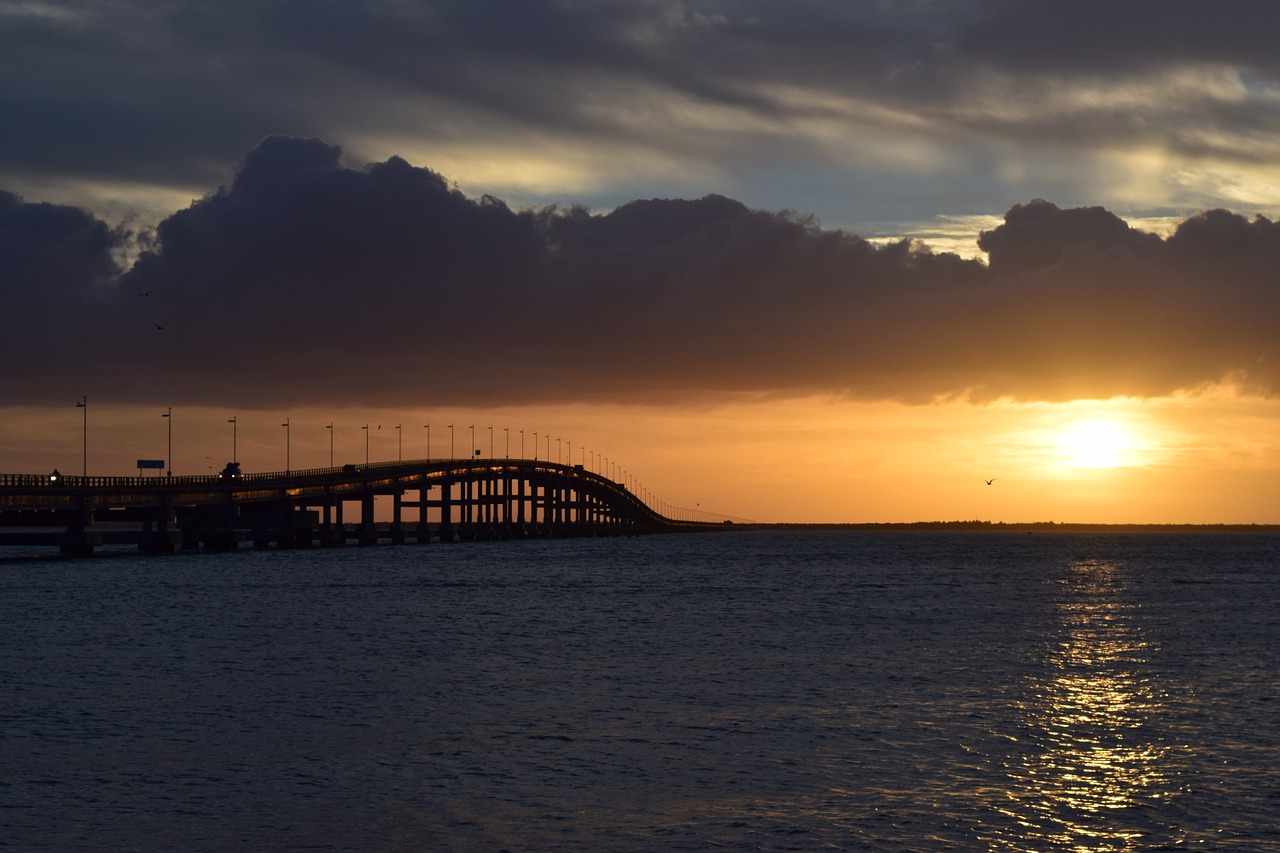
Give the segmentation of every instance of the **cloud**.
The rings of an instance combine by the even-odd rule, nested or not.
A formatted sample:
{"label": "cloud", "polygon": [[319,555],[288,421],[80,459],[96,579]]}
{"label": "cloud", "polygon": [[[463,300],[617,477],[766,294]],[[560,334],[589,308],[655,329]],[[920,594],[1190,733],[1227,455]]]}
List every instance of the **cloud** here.
{"label": "cloud", "polygon": [[[0,320],[5,330],[0,336],[0,358],[6,366],[3,399],[9,403],[37,401],[60,390],[70,394],[56,374],[71,362],[87,362],[94,357],[91,343],[95,313],[110,308],[115,291],[112,280],[121,272],[118,260],[133,244],[133,235],[122,229],[109,227],[84,210],[45,203],[29,203],[11,193],[0,190]],[[43,383],[55,381],[52,388]]]}
{"label": "cloud", "polygon": [[1193,64],[1240,64],[1274,73],[1277,69],[1276,53],[1268,42],[1267,31],[1280,24],[1280,9],[1266,0],[1245,0],[1225,6],[1213,6],[1191,0],[1141,0],[1120,4],[1097,0],[999,0],[977,5],[978,12],[962,24],[957,42],[964,52],[1018,73],[1049,71],[1071,75],[1095,75],[1101,72]]}
{"label": "cloud", "polygon": [[[1278,13],[1267,3],[1001,1],[856,3],[815,0],[782,4],[743,0],[693,4],[639,0],[599,4],[544,0],[479,0],[473,3],[228,0],[215,8],[195,2],[86,4],[47,0],[0,6],[0,110],[17,131],[0,135],[0,184],[30,196],[56,184],[58,200],[70,198],[68,187],[154,187],[157,193],[227,181],[226,165],[263,137],[283,132],[345,140],[353,162],[383,161],[393,150],[438,164],[448,153],[451,175],[478,192],[523,191],[522,202],[554,200],[546,180],[521,180],[522,164],[535,163],[542,174],[562,174],[567,163],[593,204],[612,207],[641,192],[700,195],[716,189],[768,206],[795,203],[785,195],[803,182],[829,222],[970,213],[1036,194],[1074,202],[1114,201],[1094,194],[1125,186],[1125,203],[1181,210],[1204,205],[1213,187],[1187,187],[1186,175],[1255,174],[1275,162],[1277,61],[1267,37]],[[1134,191],[1134,151],[1177,161]],[[1055,175],[1048,165],[1065,159],[1073,168]],[[921,210],[920,198],[948,206]]]}
{"label": "cloud", "polygon": [[121,272],[117,260],[132,243],[132,234],[120,228],[111,228],[84,210],[46,203],[28,203],[14,194],[0,190],[0,316],[8,329],[0,338],[0,350],[12,372],[35,357],[34,351],[23,351],[27,335],[46,343],[61,332],[73,329],[75,323],[84,318],[84,312],[100,306],[112,295],[111,281]]}
{"label": "cloud", "polygon": [[397,158],[349,169],[337,147],[315,139],[270,138],[246,155],[232,182],[160,223],[153,245],[104,297],[99,281],[112,271],[111,254],[128,240],[80,210],[23,204],[0,195],[10,349],[41,354],[29,370],[0,378],[4,399],[37,402],[81,393],[132,401],[268,407],[339,400],[352,405],[501,405],[580,401],[690,402],[741,392],[793,395],[816,393],[921,402],[948,395],[1051,400],[1163,394],[1233,375],[1266,394],[1280,391],[1273,318],[1280,299],[1272,274],[1280,265],[1280,224],[1215,209],[1186,220],[1166,238],[1136,230],[1102,207],[1063,209],[1041,199],[1013,206],[980,240],[990,265],[903,241],[879,246],[795,212],[763,212],[726,197],[637,200],[600,215],[578,206],[515,210],[497,198],[467,196],[437,173]]}
{"label": "cloud", "polygon": [[4,282],[4,297],[28,302],[49,301],[55,304],[61,300],[83,298],[92,286],[119,273],[113,254],[123,247],[127,234],[110,228],[87,212],[76,208],[45,203],[29,203],[12,193],[0,191],[0,282]]}
{"label": "cloud", "polygon": [[1057,263],[1067,251],[1077,246],[1086,245],[1103,250],[1123,249],[1134,252],[1152,248],[1159,238],[1132,229],[1120,218],[1100,207],[1063,210],[1044,200],[1038,199],[1026,205],[1017,204],[1005,214],[1003,225],[981,233],[978,247],[987,253],[993,274],[1004,275],[1032,272]]}

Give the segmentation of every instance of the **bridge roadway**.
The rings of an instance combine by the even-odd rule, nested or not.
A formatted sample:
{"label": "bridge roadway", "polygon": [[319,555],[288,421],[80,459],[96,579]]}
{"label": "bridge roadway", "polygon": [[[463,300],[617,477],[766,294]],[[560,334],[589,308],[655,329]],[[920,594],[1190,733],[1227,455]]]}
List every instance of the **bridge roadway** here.
{"label": "bridge roadway", "polygon": [[[464,539],[626,535],[714,527],[708,522],[674,520],[660,515],[621,484],[578,466],[531,460],[454,460],[386,462],[299,471],[167,477],[85,477],[70,475],[0,475],[0,546],[56,546],[64,556],[87,556],[98,546],[134,545],[144,552],[167,553],[179,550],[227,551],[241,546],[297,548],[359,544],[449,541]],[[375,521],[374,510],[377,496],[391,496],[390,521]],[[356,520],[349,518],[354,503]]]}

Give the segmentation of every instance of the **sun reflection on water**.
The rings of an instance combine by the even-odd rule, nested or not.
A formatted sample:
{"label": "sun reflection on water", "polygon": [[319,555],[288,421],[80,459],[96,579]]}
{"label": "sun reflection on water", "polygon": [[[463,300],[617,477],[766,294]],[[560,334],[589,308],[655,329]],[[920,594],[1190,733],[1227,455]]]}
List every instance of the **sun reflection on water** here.
{"label": "sun reflection on water", "polygon": [[1122,568],[1111,562],[1079,561],[1067,565],[1058,610],[1058,641],[1047,649],[1042,674],[1035,678],[1029,699],[1022,705],[1021,750],[1009,758],[1009,799],[997,809],[1013,823],[1008,834],[990,840],[996,849],[1039,849],[1033,841],[1059,850],[1124,851],[1143,847],[1154,828],[1143,818],[1148,805],[1168,795],[1169,786],[1162,762],[1168,749],[1150,730],[1160,702],[1159,690],[1147,673],[1150,649],[1136,617],[1137,606],[1126,601]]}

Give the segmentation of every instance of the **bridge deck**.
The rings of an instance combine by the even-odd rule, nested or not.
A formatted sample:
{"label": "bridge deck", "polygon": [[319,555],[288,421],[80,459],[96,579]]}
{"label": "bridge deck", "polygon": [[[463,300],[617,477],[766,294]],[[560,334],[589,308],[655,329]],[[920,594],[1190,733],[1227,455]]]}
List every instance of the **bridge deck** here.
{"label": "bridge deck", "polygon": [[[707,522],[671,519],[655,511],[623,485],[584,468],[536,460],[414,460],[296,471],[167,477],[118,477],[16,474],[0,475],[0,545],[51,546],[68,555],[90,554],[98,546],[122,544],[160,553],[183,549],[230,550],[247,540],[258,546],[299,547],[360,543],[550,536],[615,535],[707,528]],[[379,523],[373,518],[375,497],[392,496],[392,520]],[[344,521],[344,507],[351,502],[359,503],[359,522]]]}

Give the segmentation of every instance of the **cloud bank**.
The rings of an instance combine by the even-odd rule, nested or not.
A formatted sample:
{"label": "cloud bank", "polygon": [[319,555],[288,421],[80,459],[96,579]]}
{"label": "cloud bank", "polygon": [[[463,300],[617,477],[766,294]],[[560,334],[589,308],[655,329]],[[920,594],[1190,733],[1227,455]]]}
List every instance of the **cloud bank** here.
{"label": "cloud bank", "polygon": [[278,407],[311,403],[418,406],[586,401],[693,402],[741,392],[784,395],[816,393],[921,402],[948,395],[1052,400],[1166,393],[1232,375],[1268,395],[1280,391],[1280,345],[1272,320],[1280,308],[1280,224],[1214,209],[1188,219],[1168,238],[1142,233],[1102,208],[1063,209],[1040,199],[1016,205],[980,240],[988,265],[904,241],[882,247],[794,212],[759,212],[726,197],[638,200],[601,214],[579,207],[515,210],[495,197],[467,197],[439,174],[397,158],[351,170],[337,147],[315,139],[270,138],[246,155],[231,183],[165,219],[135,265],[121,272],[115,260],[134,238],[80,210],[0,196],[0,300],[5,312],[3,399],[12,404],[63,401],[86,393],[123,402]]}
{"label": "cloud bank", "polygon": [[643,191],[693,196],[720,187],[767,207],[793,203],[795,186],[805,187],[806,206],[840,222],[919,221],[931,215],[970,213],[1039,194],[1074,203],[1106,201],[1129,210],[1170,213],[1223,203],[1273,209],[1280,201],[1278,154],[1280,59],[1270,35],[1280,26],[1280,5],[1264,0],[1206,3],[1199,0],[983,0],[886,2],[721,0],[621,0],[602,4],[562,0],[276,0],[83,3],[78,0],[0,0],[0,108],[8,131],[0,136],[0,186],[47,198],[44,187],[57,187],[66,201],[79,189],[97,200],[212,186],[227,180],[226,166],[266,135],[285,132],[346,141],[354,162],[381,161],[394,151],[442,165],[466,185],[538,203],[565,196],[609,208]]}

